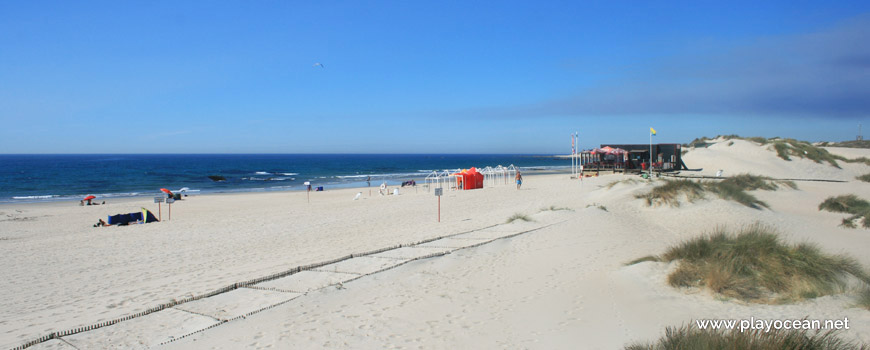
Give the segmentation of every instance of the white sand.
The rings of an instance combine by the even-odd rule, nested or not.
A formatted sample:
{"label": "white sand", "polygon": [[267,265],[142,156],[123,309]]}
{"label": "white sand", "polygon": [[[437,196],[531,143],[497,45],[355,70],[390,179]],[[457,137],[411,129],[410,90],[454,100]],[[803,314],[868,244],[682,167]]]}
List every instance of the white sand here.
{"label": "white sand", "polygon": [[[143,199],[114,202],[105,206],[81,207],[74,203],[0,205],[0,229],[4,288],[0,289],[0,348],[9,348],[50,332],[87,325],[141,311],[159,304],[303,265],[356,253],[498,225],[517,212],[531,216],[535,222],[517,222],[383,253],[383,257],[358,257],[289,278],[260,283],[265,289],[239,290],[68,338],[71,344],[86,344],[85,348],[155,346],[171,336],[180,337],[215,322],[243,314],[277,301],[287,303],[164,345],[168,348],[373,348],[396,347],[451,348],[618,348],[634,341],[651,341],[662,335],[665,326],[679,326],[698,318],[849,318],[852,329],[841,333],[846,338],[870,343],[870,311],[854,308],[851,294],[825,297],[792,305],[758,305],[722,300],[703,291],[676,290],[666,285],[667,264],[646,263],[625,267],[623,263],[649,254],[659,254],[670,245],[725,225],[733,227],[758,221],[778,228],[787,242],[813,242],[827,252],[849,254],[870,269],[870,234],[864,229],[845,229],[837,226],[845,215],[818,211],[816,206],[828,196],[851,193],[870,199],[870,185],[853,179],[870,171],[864,164],[841,164],[843,170],[801,159],[785,162],[770,151],[739,139],[731,146],[722,143],[689,152],[684,159],[690,168],[703,167],[706,175],[723,168],[726,176],[746,172],[777,177],[841,179],[848,183],[798,182],[799,189],[753,193],[773,209],[757,210],[714,198],[675,208],[650,208],[632,196],[652,187],[648,184],[619,184],[608,190],[601,186],[626,177],[617,175],[573,181],[566,175],[528,176],[520,192],[510,185],[471,191],[449,192],[442,198],[442,223],[436,223],[436,198],[429,192],[404,189],[400,196],[374,196],[352,201],[357,189],[312,193],[309,205],[304,193],[271,193],[195,196],[173,205],[173,221],[125,227],[94,228],[90,225],[106,215],[134,211],[142,206],[156,211],[155,205]],[[405,263],[407,259],[473,245],[538,227],[542,229],[433,258]],[[201,325],[180,317],[206,317]],[[40,346],[65,346],[54,339]],[[573,209],[541,212],[551,206]],[[848,157],[870,156],[857,150]],[[210,316],[186,313],[183,308]],[[603,204],[607,211],[588,205]]]}

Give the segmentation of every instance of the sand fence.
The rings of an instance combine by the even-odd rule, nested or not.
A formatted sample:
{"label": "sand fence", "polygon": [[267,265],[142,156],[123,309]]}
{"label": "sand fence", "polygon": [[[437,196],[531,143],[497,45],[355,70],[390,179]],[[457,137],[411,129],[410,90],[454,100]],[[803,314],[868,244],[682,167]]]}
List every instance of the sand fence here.
{"label": "sand fence", "polygon": [[340,288],[345,283],[403,265],[413,261],[441,256],[457,250],[475,247],[500,239],[508,238],[549,227],[556,223],[535,225],[521,224],[503,224],[432,238],[409,244],[402,244],[366,252],[353,254],[322,262],[300,266],[278,273],[237,283],[200,295],[164,303],[141,312],[87,326],[51,333],[11,349],[22,350],[27,348],[64,349],[95,348],[105,344],[127,347],[147,347],[165,344],[189,337],[215,327],[276,307],[305,296],[309,292],[333,286]]}

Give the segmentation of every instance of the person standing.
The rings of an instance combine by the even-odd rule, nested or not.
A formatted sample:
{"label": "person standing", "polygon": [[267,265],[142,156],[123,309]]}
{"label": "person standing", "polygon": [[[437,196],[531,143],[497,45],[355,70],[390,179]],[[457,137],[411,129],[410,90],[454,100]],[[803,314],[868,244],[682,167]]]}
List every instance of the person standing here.
{"label": "person standing", "polygon": [[520,171],[518,169],[515,177],[518,191],[521,187],[522,183],[522,176]]}

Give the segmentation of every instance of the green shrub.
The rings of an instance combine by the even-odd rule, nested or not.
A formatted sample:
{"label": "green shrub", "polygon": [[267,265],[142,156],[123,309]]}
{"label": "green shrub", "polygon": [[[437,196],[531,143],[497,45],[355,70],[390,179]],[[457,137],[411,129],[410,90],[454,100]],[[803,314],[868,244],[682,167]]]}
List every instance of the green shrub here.
{"label": "green shrub", "polygon": [[864,182],[870,182],[870,174],[866,174],[862,175],[855,178],[857,179]]}

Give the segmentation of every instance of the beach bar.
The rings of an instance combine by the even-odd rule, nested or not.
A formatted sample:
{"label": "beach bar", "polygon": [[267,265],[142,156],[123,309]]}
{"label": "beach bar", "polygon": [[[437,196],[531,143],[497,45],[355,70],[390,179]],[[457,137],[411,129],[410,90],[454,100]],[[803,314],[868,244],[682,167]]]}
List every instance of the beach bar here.
{"label": "beach bar", "polygon": [[652,171],[670,171],[689,170],[681,158],[682,148],[680,144],[637,144],[602,144],[599,148],[580,152],[580,164],[584,166],[584,171],[600,171],[604,170],[618,172],[638,172],[648,170],[652,158]]}

